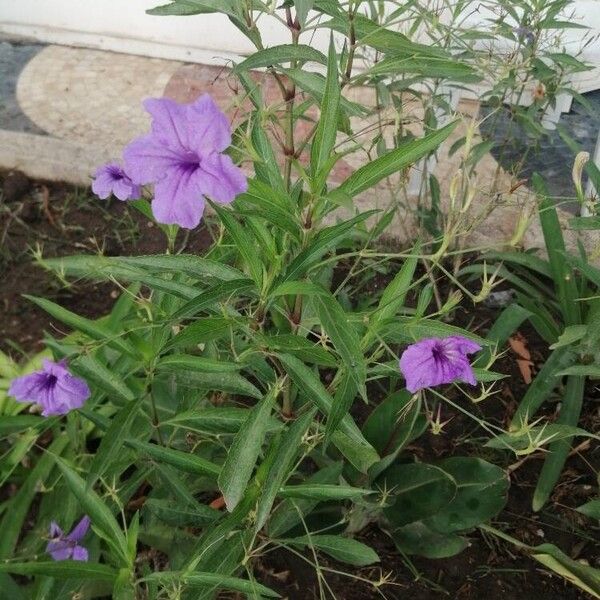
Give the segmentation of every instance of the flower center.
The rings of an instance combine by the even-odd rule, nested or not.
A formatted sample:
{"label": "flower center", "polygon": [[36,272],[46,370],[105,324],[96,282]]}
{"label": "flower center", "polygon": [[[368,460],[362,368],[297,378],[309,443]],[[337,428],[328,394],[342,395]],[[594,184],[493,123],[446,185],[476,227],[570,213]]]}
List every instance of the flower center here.
{"label": "flower center", "polygon": [[200,157],[194,152],[189,151],[181,156],[181,166],[186,169],[194,170],[200,167],[201,161]]}
{"label": "flower center", "polygon": [[44,387],[47,389],[53,388],[56,384],[58,379],[56,375],[52,374],[47,374],[46,377],[44,384]]}
{"label": "flower center", "polygon": [[435,344],[432,348],[431,352],[433,357],[436,362],[440,362],[441,361],[446,360],[446,355],[444,349],[440,344]]}

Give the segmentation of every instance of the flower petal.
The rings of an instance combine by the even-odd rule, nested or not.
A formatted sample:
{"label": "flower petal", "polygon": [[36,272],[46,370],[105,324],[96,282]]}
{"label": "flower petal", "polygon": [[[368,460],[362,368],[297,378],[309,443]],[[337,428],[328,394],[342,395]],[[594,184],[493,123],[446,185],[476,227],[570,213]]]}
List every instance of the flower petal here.
{"label": "flower petal", "polygon": [[81,407],[90,396],[90,389],[85,381],[70,374],[67,374],[57,380],[52,396],[47,403],[42,414],[45,416],[65,414],[73,410]]}
{"label": "flower petal", "polygon": [[192,133],[189,118],[189,106],[184,104],[180,104],[168,98],[148,98],[143,103],[144,107],[152,117],[152,123],[151,127],[153,137],[163,145],[180,153],[185,152],[191,148],[190,134]]}
{"label": "flower petal", "polygon": [[209,94],[203,94],[192,104],[187,106],[187,115],[191,134],[188,148],[195,150],[201,157],[205,157],[214,152],[221,152],[231,145],[231,126],[226,116],[215,103]]}
{"label": "flower petal", "polygon": [[77,561],[81,561],[88,562],[88,551],[84,546],[76,545],[73,549],[72,555],[72,559]]}
{"label": "flower petal", "polygon": [[463,354],[471,354],[479,351],[483,348],[479,344],[465,337],[461,336],[450,336],[443,341],[450,342]]}
{"label": "flower petal", "polygon": [[13,396],[17,402],[37,402],[37,398],[42,393],[46,380],[46,376],[44,373],[37,372],[30,374],[15,378],[11,383],[8,391],[8,395]]}
{"label": "flower petal", "polygon": [[46,548],[46,552],[56,561],[66,560],[72,557],[73,550],[72,546],[67,542],[63,540],[53,540],[48,543]]}
{"label": "flower petal", "polygon": [[86,534],[89,528],[91,521],[90,519],[86,514],[67,536],[67,539],[75,542],[79,542]]}
{"label": "flower petal", "polygon": [[188,229],[192,229],[198,226],[204,210],[205,202],[198,185],[198,170],[183,166],[178,166],[170,169],[165,177],[155,184],[155,197],[152,203],[152,209],[154,216],[159,223],[166,224],[176,224]]}
{"label": "flower petal", "polygon": [[242,170],[234,164],[231,158],[226,155],[214,153],[200,162],[198,185],[203,194],[220,203],[229,203],[233,201],[237,195],[246,191],[248,186],[246,177]]}
{"label": "flower petal", "polygon": [[123,151],[123,156],[125,164],[125,171],[134,184],[142,185],[156,182],[163,178],[169,169],[180,165],[182,158],[182,153],[174,150],[161,143],[154,135],[150,134],[133,140]]}

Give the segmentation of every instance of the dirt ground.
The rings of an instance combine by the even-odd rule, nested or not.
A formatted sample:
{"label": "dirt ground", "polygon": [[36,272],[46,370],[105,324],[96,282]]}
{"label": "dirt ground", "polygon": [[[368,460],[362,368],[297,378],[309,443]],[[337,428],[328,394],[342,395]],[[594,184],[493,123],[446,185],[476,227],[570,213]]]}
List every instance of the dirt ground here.
{"label": "dirt ground", "polygon": [[[102,251],[109,255],[158,253],[166,249],[166,240],[156,226],[121,202],[97,200],[87,190],[40,182],[31,182],[17,175],[0,174],[0,349],[15,357],[41,349],[44,331],[57,335],[46,315],[22,297],[24,293],[47,297],[85,316],[94,317],[107,313],[118,294],[115,285],[78,282],[66,286],[35,264],[34,255],[39,252],[48,257]],[[377,598],[423,600],[439,598],[506,600],[574,600],[588,597],[508,544],[476,530],[470,536],[471,546],[455,557],[436,561],[399,555],[392,541],[378,529],[369,527],[358,536],[377,551],[382,561],[378,566],[354,570],[323,557],[319,559],[329,586],[337,599],[364,600]],[[496,452],[482,457],[512,469],[508,504],[493,525],[529,545],[552,542],[573,558],[600,568],[599,525],[573,510],[597,494],[600,449],[589,442],[575,447],[549,504],[537,514],[531,511],[531,497],[541,463],[542,454],[531,455],[515,467],[514,457]],[[313,569],[301,558],[283,549],[260,558],[256,565],[257,578],[290,600],[308,600],[319,597],[319,585]],[[481,454],[480,439],[483,435],[477,424],[446,404],[441,419],[450,420],[442,435],[425,434],[406,450],[427,461],[454,455]],[[500,383],[497,394],[469,410],[495,424],[506,426],[526,388],[516,362],[516,355],[509,351],[493,368],[511,376]],[[484,334],[496,315],[489,309],[464,308],[457,311],[457,322]],[[581,427],[597,432],[600,428],[600,392],[593,384],[588,386]],[[200,229],[177,239],[177,248],[185,247],[187,252],[201,252],[210,244],[211,236],[207,229]],[[543,363],[548,350],[529,326],[521,327],[536,369]],[[354,417],[363,421],[370,409],[360,403]],[[378,581],[383,574],[390,582],[377,588],[368,582]],[[549,402],[545,414],[552,415],[557,405]],[[370,285],[382,285],[376,277]]]}

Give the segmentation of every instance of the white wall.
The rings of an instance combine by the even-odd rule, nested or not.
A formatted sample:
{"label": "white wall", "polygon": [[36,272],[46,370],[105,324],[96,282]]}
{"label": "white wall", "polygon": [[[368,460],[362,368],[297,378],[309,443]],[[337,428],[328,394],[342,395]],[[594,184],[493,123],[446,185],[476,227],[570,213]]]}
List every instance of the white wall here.
{"label": "white wall", "polygon": [[[212,14],[183,17],[171,16],[152,16],[145,14],[145,10],[161,4],[167,4],[166,0],[0,0],[0,33],[30,37],[44,42],[91,47],[136,54],[194,62],[223,64],[230,59],[236,59],[254,49],[251,43],[224,15]],[[271,16],[261,16],[260,27],[266,46],[290,42],[289,31]],[[317,37],[306,41],[317,47],[326,49],[327,32],[321,31]]]}

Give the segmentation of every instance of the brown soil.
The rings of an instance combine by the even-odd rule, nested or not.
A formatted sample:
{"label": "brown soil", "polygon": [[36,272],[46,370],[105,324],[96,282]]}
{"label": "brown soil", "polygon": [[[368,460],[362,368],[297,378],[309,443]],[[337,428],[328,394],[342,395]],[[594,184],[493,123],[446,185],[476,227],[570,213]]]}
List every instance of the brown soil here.
{"label": "brown soil", "polygon": [[[116,200],[106,201],[99,200],[88,190],[60,184],[41,182],[18,186],[20,193],[15,194],[12,175],[0,172],[0,282],[0,350],[16,355],[42,350],[41,340],[46,330],[54,336],[65,330],[62,325],[51,321],[46,313],[23,298],[23,294],[45,297],[59,303],[66,308],[88,317],[97,317],[109,311],[118,295],[117,287],[108,283],[77,282],[66,286],[53,274],[39,267],[34,260],[34,253],[39,247],[44,258],[85,253],[91,254],[124,255],[164,253],[167,240],[160,230],[137,211]],[[210,243],[210,235],[206,229],[197,229],[186,238],[181,231],[175,248],[185,247],[185,252],[202,252]]]}
{"label": "brown soil", "polygon": [[[144,254],[163,252],[166,246],[163,234],[137,212],[116,201],[109,203],[95,199],[89,192],[62,185],[36,182],[15,199],[14,194],[5,203],[0,193],[0,349],[13,355],[40,350],[44,330],[56,334],[61,325],[52,323],[46,314],[21,297],[25,293],[49,298],[90,318],[107,313],[118,294],[113,285],[78,282],[67,287],[34,263],[32,253],[38,243],[47,257],[79,253]],[[422,600],[440,598],[507,600],[573,600],[587,598],[584,593],[546,570],[508,544],[473,531],[469,548],[453,558],[435,561],[399,555],[390,539],[373,525],[358,537],[374,548],[382,559],[380,565],[356,570],[320,556],[320,565],[337,572],[323,571],[330,590],[339,600],[364,600],[377,598]],[[600,568],[597,525],[573,510],[596,494],[600,455],[597,445],[580,444],[569,460],[549,505],[539,513],[533,514],[530,503],[542,456],[534,454],[512,471],[508,505],[495,523],[498,528],[528,544],[554,543],[570,556]],[[256,563],[258,579],[290,600],[319,599],[319,587],[314,570],[306,561],[283,549],[268,553]],[[478,425],[447,405],[443,407],[442,420],[451,419],[442,435],[424,434],[408,451],[428,461],[454,455],[471,455],[482,450],[478,442],[484,436]],[[453,399],[492,423],[506,425],[525,389],[514,355],[508,352],[494,368],[511,376],[500,384],[498,393],[477,406],[468,405],[458,396]],[[482,307],[457,312],[457,322],[484,333],[497,313]],[[599,431],[599,391],[592,386],[588,387],[582,426],[591,431]],[[184,245],[189,252],[200,252],[210,244],[210,233],[203,228],[177,240],[178,249]],[[530,327],[521,327],[535,363],[541,365],[548,351]],[[514,457],[498,453],[482,456],[504,466],[514,465]],[[385,285],[385,279],[377,276],[366,285],[372,292]],[[369,409],[357,402],[357,421],[365,419]],[[382,574],[391,582],[378,588],[367,582],[377,582]],[[555,404],[549,403],[546,411],[551,415]],[[380,391],[373,389],[373,397],[381,397]],[[356,579],[338,573],[351,573]],[[7,175],[0,173],[0,183]]]}

